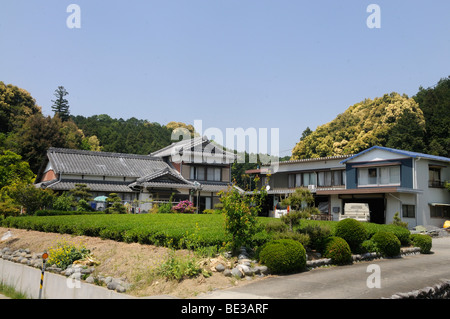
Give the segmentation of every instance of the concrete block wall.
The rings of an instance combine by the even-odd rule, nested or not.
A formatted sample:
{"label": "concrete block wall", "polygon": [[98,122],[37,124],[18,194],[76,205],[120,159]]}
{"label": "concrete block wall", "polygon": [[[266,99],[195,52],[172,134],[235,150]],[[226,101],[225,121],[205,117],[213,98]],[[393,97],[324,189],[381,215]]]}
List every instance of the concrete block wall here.
{"label": "concrete block wall", "polygon": [[[131,299],[135,297],[116,292],[102,287],[80,281],[76,281],[67,277],[49,272],[45,272],[44,277],[44,282],[42,292],[42,299]],[[39,295],[41,274],[41,270],[22,264],[0,259],[0,281],[4,284],[12,287],[17,291],[25,294],[27,298],[38,299]]]}

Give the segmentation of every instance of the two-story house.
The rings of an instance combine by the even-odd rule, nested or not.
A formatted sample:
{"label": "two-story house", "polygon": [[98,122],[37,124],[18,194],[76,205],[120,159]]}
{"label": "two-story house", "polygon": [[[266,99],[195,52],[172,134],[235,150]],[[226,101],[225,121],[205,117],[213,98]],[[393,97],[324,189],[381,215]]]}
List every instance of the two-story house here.
{"label": "two-story house", "polygon": [[[352,156],[342,156],[289,161],[280,163],[278,171],[269,177],[269,207],[273,207],[277,202],[291,193],[298,187],[308,187],[315,196],[316,205],[323,215],[328,215],[328,219],[339,220],[339,214],[343,214],[345,203],[368,203],[370,211],[370,221],[377,223],[391,223],[397,211],[403,221],[408,222],[409,228],[418,225],[432,225],[442,227],[443,222],[450,218],[450,192],[443,187],[446,180],[450,180],[450,158],[435,156],[383,147],[375,146]],[[270,173],[270,167],[265,167],[260,170],[261,175]],[[269,215],[273,215],[273,209],[269,210]]]}
{"label": "two-story house", "polygon": [[[137,211],[145,212],[150,210],[154,203],[165,202],[171,198],[174,203],[184,200],[191,200],[201,211],[212,207],[219,202],[217,193],[226,189],[230,185],[231,175],[231,164],[234,160],[234,154],[225,151],[205,138],[196,138],[175,143],[149,155],[141,155],[53,148],[48,149],[45,169],[36,179],[38,187],[49,188],[59,192],[68,191],[75,188],[75,184],[86,184],[94,198],[101,196],[107,196],[111,193],[117,193],[124,203],[133,204]],[[93,201],[92,206],[99,204]]]}

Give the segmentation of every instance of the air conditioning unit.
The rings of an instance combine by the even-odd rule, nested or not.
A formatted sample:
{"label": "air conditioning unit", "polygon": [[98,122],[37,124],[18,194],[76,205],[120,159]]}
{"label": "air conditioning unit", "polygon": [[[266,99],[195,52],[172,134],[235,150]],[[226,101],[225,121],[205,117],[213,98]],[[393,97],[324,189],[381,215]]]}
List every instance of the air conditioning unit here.
{"label": "air conditioning unit", "polygon": [[317,192],[316,191],[316,185],[308,185],[308,190],[313,193]]}

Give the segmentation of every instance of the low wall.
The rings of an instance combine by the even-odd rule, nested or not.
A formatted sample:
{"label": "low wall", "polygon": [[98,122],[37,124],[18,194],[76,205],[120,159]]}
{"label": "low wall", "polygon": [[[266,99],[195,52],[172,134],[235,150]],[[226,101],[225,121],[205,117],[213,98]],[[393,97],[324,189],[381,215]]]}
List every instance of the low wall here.
{"label": "low wall", "polygon": [[[129,299],[135,297],[110,290],[106,288],[82,282],[60,275],[49,272],[44,272],[44,280],[41,298],[46,299]],[[22,264],[0,259],[0,281],[4,284],[12,287],[17,291],[25,294],[27,298],[38,299],[39,295],[41,274],[41,270]]]}
{"label": "low wall", "polygon": [[405,293],[399,293],[392,295],[389,299],[450,299],[450,280],[443,280],[442,282],[435,285],[431,287],[426,287],[422,289],[409,292]]}

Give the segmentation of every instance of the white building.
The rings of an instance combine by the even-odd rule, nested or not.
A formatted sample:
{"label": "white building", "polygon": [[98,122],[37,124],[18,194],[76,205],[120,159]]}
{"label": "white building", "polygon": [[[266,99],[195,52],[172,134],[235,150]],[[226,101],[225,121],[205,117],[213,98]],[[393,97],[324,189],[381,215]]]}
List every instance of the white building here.
{"label": "white building", "polygon": [[[340,156],[289,161],[280,163],[278,171],[262,181],[270,185],[268,206],[266,212],[269,216],[273,216],[273,207],[283,198],[289,195],[298,187],[308,187],[315,196],[315,204],[320,210],[324,219],[338,220],[343,210],[345,203],[369,203],[371,222],[380,223],[391,223],[396,212],[398,212],[402,220],[408,223],[410,228],[419,225],[431,225],[442,227],[444,221],[450,219],[450,192],[444,188],[444,182],[450,180],[450,158],[436,156],[382,147],[375,146],[352,156]],[[270,167],[264,167],[258,172],[263,176],[270,173]]]}

